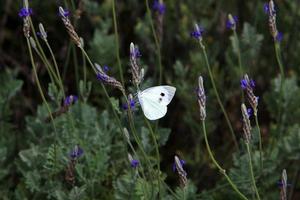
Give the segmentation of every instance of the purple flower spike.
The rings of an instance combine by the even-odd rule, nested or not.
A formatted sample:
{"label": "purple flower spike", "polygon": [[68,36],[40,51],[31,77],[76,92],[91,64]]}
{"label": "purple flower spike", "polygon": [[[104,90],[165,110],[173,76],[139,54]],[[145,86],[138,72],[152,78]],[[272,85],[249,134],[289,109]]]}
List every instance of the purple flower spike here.
{"label": "purple flower spike", "polygon": [[192,37],[198,40],[202,38],[204,32],[204,28],[200,27],[202,26],[195,25],[195,27],[194,31],[193,31],[190,33],[191,37]]}
{"label": "purple flower spike", "polygon": [[244,79],[243,78],[240,82],[241,87],[244,91],[246,89],[248,84],[246,80]]}
{"label": "purple flower spike", "polygon": [[105,65],[103,68],[104,72],[108,72],[110,69],[111,68]]}
{"label": "purple flower spike", "polygon": [[153,10],[158,12],[161,16],[162,15],[165,13],[166,7],[164,3],[159,1],[160,0],[155,0],[153,4]]}
{"label": "purple flower spike", "polygon": [[[130,107],[130,109],[133,109],[135,107],[135,103],[136,104],[134,99],[130,99],[129,101]],[[128,105],[126,103],[122,105],[123,110],[127,110],[128,109]]]}
{"label": "purple flower spike", "polygon": [[70,106],[73,102],[74,104],[78,99],[79,98],[75,95],[70,95],[68,96],[67,96],[64,102],[65,107],[66,106]]}
{"label": "purple flower spike", "polygon": [[135,159],[134,158],[131,162],[131,167],[133,168],[137,168],[139,164],[139,161]]}
{"label": "purple flower spike", "polygon": [[249,118],[252,116],[253,112],[253,111],[250,107],[249,109],[248,107],[247,112]]}
{"label": "purple flower spike", "polygon": [[[174,172],[176,172],[176,166],[175,161],[172,166],[173,173]],[[185,161],[181,159],[180,158],[180,162],[181,166],[184,166],[185,165]]]}
{"label": "purple flower spike", "polygon": [[58,15],[62,17],[69,17],[70,15],[70,11],[67,9],[63,9],[63,12],[59,12]]}
{"label": "purple flower spike", "polygon": [[233,16],[232,19],[233,20],[227,19],[226,24],[227,29],[235,29],[236,25],[238,21],[238,17],[237,16]]}
{"label": "purple flower spike", "polygon": [[21,8],[18,14],[20,16],[18,17],[24,18],[29,16],[33,14],[31,13],[33,13],[31,8]]}
{"label": "purple flower spike", "polygon": [[100,81],[106,81],[108,78],[106,75],[99,73],[97,75],[97,79]]}
{"label": "purple flower spike", "polygon": [[131,53],[131,56],[135,58],[136,59],[142,56],[140,52],[138,47],[134,47],[134,49]]}
{"label": "purple flower spike", "polygon": [[74,149],[71,151],[70,156],[73,160],[74,159],[81,157],[84,152],[82,148],[81,148],[77,145],[75,145]]}
{"label": "purple flower spike", "polygon": [[264,3],[263,7],[265,14],[269,14],[269,4],[268,3]]}

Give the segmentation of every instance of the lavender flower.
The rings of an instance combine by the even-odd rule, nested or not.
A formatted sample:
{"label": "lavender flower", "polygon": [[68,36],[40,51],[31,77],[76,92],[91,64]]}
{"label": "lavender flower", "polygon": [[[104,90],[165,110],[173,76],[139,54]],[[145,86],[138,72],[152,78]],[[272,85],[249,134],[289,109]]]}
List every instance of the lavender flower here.
{"label": "lavender flower", "polygon": [[161,15],[163,15],[165,13],[166,7],[162,0],[155,0],[153,4],[153,10],[157,12]]}
{"label": "lavender flower", "polygon": [[[175,160],[172,166],[173,173],[174,172],[176,172],[177,168],[176,170],[176,165]],[[186,163],[184,160],[180,159],[180,162],[181,166],[184,166]]]}
{"label": "lavender flower", "polygon": [[59,7],[59,10],[60,16],[67,30],[69,35],[74,42],[78,47],[83,48],[83,44],[82,40],[78,35],[75,30],[74,26],[71,23],[71,22],[68,17],[69,16],[69,12],[61,7]]}
{"label": "lavender flower", "polygon": [[[134,99],[130,93],[128,98],[130,109],[134,109],[136,103]],[[128,105],[127,104],[123,104],[122,107],[125,111],[126,110],[128,109]]]}
{"label": "lavender flower", "polygon": [[179,156],[176,156],[174,157],[175,161],[175,166],[177,173],[178,174],[181,186],[183,187],[187,186],[187,174],[185,170],[183,169],[183,165],[181,160],[177,157]]}
{"label": "lavender flower", "polygon": [[18,12],[19,17],[23,18],[28,17],[33,14],[33,13],[31,8],[26,8],[24,7],[20,9],[19,14]]}
{"label": "lavender flower", "polygon": [[110,69],[111,68],[105,65],[103,68],[104,72],[108,72]]}
{"label": "lavender flower", "polygon": [[283,200],[287,200],[287,174],[285,168],[282,173],[282,176],[281,181],[282,185],[280,195],[280,199]]}
{"label": "lavender flower", "polygon": [[245,90],[249,104],[250,104],[253,110],[254,115],[256,116],[257,114],[257,109],[259,97],[255,96],[253,90],[255,86],[255,82],[251,79],[250,80],[247,74],[245,74],[243,79],[241,81],[241,87],[244,91]]}
{"label": "lavender flower", "polygon": [[136,169],[138,167],[139,163],[140,162],[136,159],[132,159],[134,158],[130,155],[132,154],[128,154],[128,159],[132,168]]}
{"label": "lavender flower", "polygon": [[273,1],[274,0],[270,0],[269,3],[265,3],[264,5],[264,9],[265,13],[268,15],[268,21],[270,32],[275,42],[280,42],[282,39],[282,33],[278,32],[276,24],[276,12],[275,5]]}
{"label": "lavender flower", "polygon": [[134,158],[131,162],[131,167],[133,168],[137,168],[139,164],[139,161],[135,159]]}
{"label": "lavender flower", "polygon": [[242,114],[243,118],[243,130],[245,142],[249,144],[251,140],[251,128],[252,130],[251,124],[249,118],[249,117],[246,106],[244,105],[246,104],[242,104],[241,107]]}
{"label": "lavender flower", "polygon": [[238,23],[238,18],[237,16],[233,16],[230,14],[229,13],[228,18],[226,22],[226,25],[227,29],[235,30],[236,29],[237,21]]}
{"label": "lavender flower", "polygon": [[83,149],[78,146],[80,145],[75,145],[74,149],[71,151],[70,155],[71,159],[76,159],[80,157],[84,153]]}
{"label": "lavender flower", "polygon": [[68,106],[67,107],[74,103],[78,100],[78,97],[75,95],[69,95],[69,97],[68,95],[64,101],[64,106]]}
{"label": "lavender flower", "polygon": [[138,60],[137,60],[141,55],[139,50],[132,42],[130,45],[130,58],[131,68],[132,78],[135,85],[138,86],[141,82],[143,78],[144,73],[142,69],[141,71],[139,64],[138,66]]}
{"label": "lavender flower", "polygon": [[98,80],[102,82],[104,84],[111,85],[113,87],[117,88],[123,92],[124,92],[124,88],[123,88],[122,84],[113,77],[107,75],[105,71],[102,69],[100,65],[96,64],[95,65],[95,66],[97,70],[98,71],[96,76]]}
{"label": "lavender flower", "polygon": [[202,41],[202,37],[204,32],[204,27],[203,29],[200,25],[199,27],[198,24],[195,24],[194,29],[190,34],[191,36],[192,37],[198,40]]}
{"label": "lavender flower", "polygon": [[203,84],[203,80],[202,76],[199,76],[198,81],[198,87],[197,92],[198,102],[200,110],[199,113],[200,111],[200,120],[205,120],[206,116],[206,98]]}
{"label": "lavender flower", "polygon": [[47,41],[47,34],[44,28],[42,23],[40,23],[39,26],[39,30],[41,31],[37,33],[46,43]]}
{"label": "lavender flower", "polygon": [[70,15],[70,11],[67,9],[63,9],[61,10],[60,8],[58,15],[61,17],[69,17]]}
{"label": "lavender flower", "polygon": [[248,108],[247,111],[248,116],[251,117],[253,113],[253,110],[250,108]]}

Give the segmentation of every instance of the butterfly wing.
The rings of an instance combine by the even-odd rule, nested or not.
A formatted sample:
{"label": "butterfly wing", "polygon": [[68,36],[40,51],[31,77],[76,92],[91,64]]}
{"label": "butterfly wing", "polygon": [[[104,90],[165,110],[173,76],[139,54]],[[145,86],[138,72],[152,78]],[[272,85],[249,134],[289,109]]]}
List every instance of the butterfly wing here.
{"label": "butterfly wing", "polygon": [[171,101],[174,96],[176,89],[175,87],[169,86],[155,86],[157,87],[152,87],[138,93],[138,98],[145,116],[150,120],[154,120],[164,117],[167,112],[167,106]]}
{"label": "butterfly wing", "polygon": [[170,103],[174,96],[176,91],[176,88],[171,86],[163,85],[165,86],[157,86],[149,88],[141,92],[142,96],[146,96],[146,97],[151,99],[156,102],[160,102],[158,103],[162,105],[167,105]]}

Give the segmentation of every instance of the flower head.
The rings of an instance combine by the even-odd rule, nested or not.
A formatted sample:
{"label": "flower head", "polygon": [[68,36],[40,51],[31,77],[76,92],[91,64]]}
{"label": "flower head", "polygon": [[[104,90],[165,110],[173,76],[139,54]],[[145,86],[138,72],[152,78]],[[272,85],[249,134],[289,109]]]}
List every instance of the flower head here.
{"label": "flower head", "polygon": [[24,7],[20,9],[19,14],[18,12],[19,17],[24,18],[29,16],[33,14],[31,13],[33,13],[31,8],[24,8]]}
{"label": "flower head", "polygon": [[238,17],[237,16],[233,16],[230,14],[229,13],[228,18],[226,22],[226,25],[227,29],[235,30],[238,20]]}
{"label": "flower head", "polygon": [[202,37],[204,32],[204,28],[200,26],[197,25],[199,24],[195,24],[194,30],[190,33],[191,37],[192,37],[198,40],[202,40]]}
{"label": "flower head", "polygon": [[138,167],[139,163],[139,161],[135,159],[133,159],[130,164],[131,164],[131,167],[134,168]]}
{"label": "flower head", "polygon": [[64,101],[64,106],[69,106],[74,103],[78,100],[78,97],[75,95],[70,95],[66,97]]}
{"label": "flower head", "polygon": [[[177,169],[176,168],[176,163],[174,162],[172,166],[173,173],[174,171],[175,173]],[[186,163],[184,160],[180,159],[180,162],[181,166],[184,166]]]}
{"label": "flower head", "polygon": [[59,7],[62,9],[59,9],[59,14],[58,12],[59,16],[64,17],[69,17],[70,15],[70,11],[67,9],[63,9],[65,8]]}
{"label": "flower head", "polygon": [[135,45],[133,49],[131,49],[130,54],[131,56],[137,59],[138,58],[142,56],[142,55],[139,50],[140,49],[136,46]]}
{"label": "flower head", "polygon": [[78,158],[84,153],[83,149],[78,146],[80,145],[75,145],[74,149],[71,151],[70,156],[73,160],[74,159]]}
{"label": "flower head", "polygon": [[252,116],[253,112],[254,111],[250,108],[247,109],[247,114],[249,118]]}
{"label": "flower head", "polygon": [[[131,94],[130,94],[128,98],[128,102],[131,110],[132,109],[134,108],[136,103],[134,99]],[[128,104],[123,104],[122,107],[125,111],[126,110],[128,109]]]}
{"label": "flower head", "polygon": [[200,118],[201,120],[205,120],[206,116],[206,97],[204,88],[203,84],[203,80],[202,76],[199,76],[198,81],[198,85],[197,94],[198,102],[200,110],[199,109],[200,113]]}
{"label": "flower head", "polygon": [[251,128],[252,130],[251,124],[249,118],[248,111],[247,113],[247,108],[244,103],[243,105],[242,103],[241,108],[243,119],[243,130],[245,142],[249,144],[251,140]]}
{"label": "flower head", "polygon": [[153,4],[153,10],[158,12],[161,16],[162,15],[165,13],[166,7],[164,3],[160,0],[155,0]]}
{"label": "flower head", "polygon": [[253,89],[255,88],[255,81],[252,79],[250,79],[250,80],[245,78],[241,80],[240,83],[242,89],[244,90],[248,89],[246,88],[249,87]]}
{"label": "flower head", "polygon": [[106,64],[103,68],[104,72],[108,72],[110,70],[110,66],[109,68]]}
{"label": "flower head", "polygon": [[174,157],[175,161],[175,167],[177,174],[178,174],[181,186],[184,187],[187,185],[187,174],[185,170],[183,169],[183,165],[186,163],[182,160],[178,158],[180,157],[176,156]]}

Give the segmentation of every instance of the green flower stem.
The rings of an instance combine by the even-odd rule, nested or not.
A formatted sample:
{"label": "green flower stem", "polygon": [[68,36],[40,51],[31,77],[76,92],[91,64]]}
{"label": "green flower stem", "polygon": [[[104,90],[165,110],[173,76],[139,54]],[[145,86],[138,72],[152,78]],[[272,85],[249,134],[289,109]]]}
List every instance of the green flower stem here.
{"label": "green flower stem", "polygon": [[241,79],[243,75],[243,71],[242,62],[240,49],[239,40],[235,29],[233,32],[235,41],[237,45],[237,48],[238,52],[237,50],[238,61],[240,73],[240,77]]}
{"label": "green flower stem", "polygon": [[[243,70],[242,63],[241,54],[239,41],[237,33],[235,29],[233,31],[234,38],[237,46],[237,52],[238,62],[240,74],[240,79],[242,79],[244,73]],[[242,94],[242,102],[246,101],[243,99],[245,99],[244,96],[244,92],[241,88]]]}
{"label": "green flower stem", "polygon": [[68,67],[70,62],[71,48],[72,44],[71,41],[68,45],[66,58],[65,60],[63,72],[63,80],[65,80],[67,73]]}
{"label": "green flower stem", "polygon": [[84,53],[82,53],[83,67],[83,78],[84,90],[86,90],[87,86],[86,88],[87,82],[87,72],[86,59]]}
{"label": "green flower stem", "polygon": [[41,54],[39,50],[36,48],[32,48],[34,49],[36,53],[45,65],[45,67],[52,83],[60,84],[59,83],[58,77],[56,77],[56,75],[54,71],[50,65]]}
{"label": "green flower stem", "polygon": [[259,144],[260,160],[260,173],[262,173],[263,167],[263,157],[262,153],[263,155],[262,142],[262,138],[259,124],[257,115],[255,115],[255,122],[258,130],[259,138]]}
{"label": "green flower stem", "polygon": [[74,69],[75,73],[76,85],[77,91],[79,91],[79,72],[78,61],[77,57],[76,48],[74,44],[72,44],[72,45],[71,49],[72,47],[73,59]]}
{"label": "green flower stem", "polygon": [[155,134],[151,126],[151,125],[148,120],[144,117],[144,119],[150,131],[151,136],[153,140],[155,146],[157,161],[157,163],[158,173],[159,171],[158,176],[158,183],[159,195],[160,193],[160,181],[161,183],[160,178],[160,159],[159,148],[156,137],[155,138]]}
{"label": "green flower stem", "polygon": [[281,76],[280,81],[280,99],[278,115],[277,123],[279,124],[279,131],[281,132],[281,120],[282,111],[283,107],[282,107],[284,99],[283,92],[283,83],[285,79],[284,69],[282,61],[280,46],[280,43],[276,41],[274,41],[274,45],[276,57],[277,62],[279,66]]}
{"label": "green flower stem", "polygon": [[51,47],[50,46],[47,40],[46,42],[45,42],[48,49],[52,57],[53,62],[55,67],[56,73],[56,77],[57,75],[59,82],[59,86],[61,87],[61,91],[63,92],[64,99],[65,98],[65,94],[63,84],[62,79],[60,75],[60,73],[55,57]]}
{"label": "green flower stem", "polygon": [[57,132],[56,127],[53,116],[52,117],[52,112],[50,108],[49,104],[48,104],[43,92],[38,76],[36,68],[34,61],[31,47],[30,42],[28,38],[26,38],[31,62],[33,69],[34,74],[38,88],[39,91],[43,101],[46,106],[47,109],[50,117],[51,119],[52,125],[54,129],[55,137],[55,147],[54,158],[55,162],[54,163],[56,168],[57,162]]}
{"label": "green flower stem", "polygon": [[225,117],[226,121],[231,133],[233,141],[238,151],[239,151],[239,148],[237,140],[235,135],[230,121],[226,111],[223,105],[218,92],[216,86],[213,75],[208,59],[207,54],[205,48],[205,47],[199,39],[199,44],[201,48],[203,53],[209,74],[213,88],[215,94],[220,107]]}
{"label": "green flower stem", "polygon": [[248,200],[248,198],[243,195],[239,190],[235,184],[234,184],[230,178],[226,173],[226,170],[222,168],[219,164],[215,159],[211,150],[207,137],[205,121],[202,121],[202,127],[204,135],[204,136],[206,147],[208,151],[210,157],[214,165],[218,168],[220,173],[224,176],[234,191],[238,194],[241,199]]}
{"label": "green flower stem", "polygon": [[113,19],[114,27],[115,41],[116,49],[115,47],[117,59],[119,70],[121,82],[124,87],[124,80],[122,67],[121,62],[119,50],[120,47],[119,43],[119,39],[118,30],[116,14],[115,5],[115,0],[112,0],[112,7]]}
{"label": "green flower stem", "polygon": [[33,37],[37,47],[36,50],[36,52],[40,52],[38,53],[41,59],[44,63],[50,77],[52,82],[54,83],[53,80],[55,80],[59,85],[59,80],[54,71],[51,64],[49,62],[43,50],[36,34],[36,32],[32,22],[31,18],[29,18],[29,21],[32,32]]}
{"label": "green flower stem", "polygon": [[249,160],[250,174],[252,179],[252,183],[254,188],[257,199],[260,200],[260,198],[256,184],[254,175],[253,170],[252,161],[250,147],[248,143],[246,143],[247,150],[248,154]]}
{"label": "green flower stem", "polygon": [[157,36],[154,26],[154,24],[152,18],[151,10],[149,6],[149,2],[150,1],[146,0],[145,1],[148,17],[150,22],[151,28],[155,43],[157,56],[159,68],[159,86],[162,82],[162,65],[161,52],[161,48],[160,43]]}

